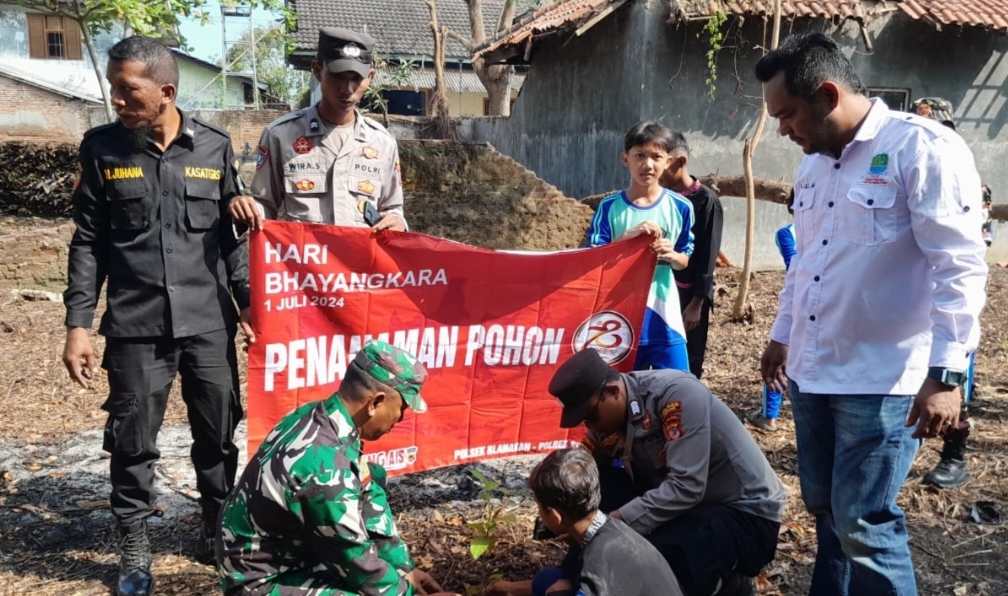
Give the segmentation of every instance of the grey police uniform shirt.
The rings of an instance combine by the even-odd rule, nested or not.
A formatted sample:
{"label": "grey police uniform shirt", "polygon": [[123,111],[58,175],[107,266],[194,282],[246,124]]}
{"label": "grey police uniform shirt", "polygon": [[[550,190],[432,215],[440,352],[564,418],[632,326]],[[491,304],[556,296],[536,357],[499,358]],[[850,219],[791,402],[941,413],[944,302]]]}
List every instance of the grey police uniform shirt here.
{"label": "grey police uniform shirt", "polygon": [[589,431],[583,441],[583,446],[592,452],[600,466],[612,466],[614,458],[621,458],[624,468],[652,488],[618,509],[625,523],[644,535],[701,503],[719,504],[772,521],[780,522],[787,495],[784,487],[757,444],[732,411],[691,374],[672,370],[652,370],[624,374],[628,401],[628,422],[624,437],[617,433],[600,437]]}
{"label": "grey police uniform shirt", "polygon": [[362,201],[368,201],[380,212],[392,212],[403,218],[403,195],[401,186],[398,151],[395,139],[378,123],[357,112],[351,134],[341,143],[338,128],[323,122],[316,107],[312,106],[283,116],[266,127],[260,140],[255,174],[249,191],[262,208],[264,218],[359,227],[368,227],[359,206]]}
{"label": "grey police uniform shirt", "polygon": [[580,560],[581,570],[576,582],[577,596],[684,596],[678,580],[662,555],[643,537],[618,520],[610,518],[602,512],[597,512],[586,534]]}

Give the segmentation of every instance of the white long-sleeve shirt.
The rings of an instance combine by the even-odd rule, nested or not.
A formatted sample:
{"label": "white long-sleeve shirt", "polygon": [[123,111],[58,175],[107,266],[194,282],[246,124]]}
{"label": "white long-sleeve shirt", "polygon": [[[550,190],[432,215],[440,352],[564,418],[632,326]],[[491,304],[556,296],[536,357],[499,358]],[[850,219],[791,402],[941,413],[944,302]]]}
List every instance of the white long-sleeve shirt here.
{"label": "white long-sleeve shirt", "polygon": [[889,109],[879,100],[874,100],[870,112],[838,161],[823,153],[805,157],[796,175],[794,210],[798,252],[789,269],[770,339],[789,346],[787,374],[805,393],[913,395],[921,388],[929,365],[966,371],[969,353],[977,348],[980,332],[979,315],[984,304],[987,269],[981,231],[981,184],[971,152],[958,134],[934,121]]}

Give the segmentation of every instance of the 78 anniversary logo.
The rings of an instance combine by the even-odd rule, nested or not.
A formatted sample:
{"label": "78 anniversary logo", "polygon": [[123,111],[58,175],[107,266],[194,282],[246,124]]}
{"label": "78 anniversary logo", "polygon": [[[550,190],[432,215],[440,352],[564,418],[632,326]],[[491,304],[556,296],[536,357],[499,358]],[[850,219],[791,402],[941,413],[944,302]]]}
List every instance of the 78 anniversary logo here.
{"label": "78 anniversary logo", "polygon": [[614,311],[603,311],[592,315],[578,327],[572,339],[572,348],[575,353],[588,348],[598,351],[603,360],[610,365],[614,365],[622,361],[628,356],[635,344],[635,332],[626,317]]}

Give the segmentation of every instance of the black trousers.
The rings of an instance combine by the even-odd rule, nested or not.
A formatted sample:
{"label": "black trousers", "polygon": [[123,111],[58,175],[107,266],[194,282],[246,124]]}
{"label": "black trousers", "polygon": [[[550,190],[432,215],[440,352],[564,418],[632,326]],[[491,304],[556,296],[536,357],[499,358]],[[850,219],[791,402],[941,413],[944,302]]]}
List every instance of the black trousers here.
{"label": "black trousers", "polygon": [[108,338],[102,364],[108,372],[110,395],[102,407],[108,414],[102,447],[111,454],[110,471],[112,489],[110,499],[113,513],[121,524],[130,525],[154,513],[155,493],[153,486],[155,463],[160,456],[155,442],[164,418],[169,392],[177,374],[181,377],[181,393],[186,406],[193,441],[191,454],[205,516],[215,516],[227,494],[233,486],[237,468],[238,449],[233,442],[234,430],[242,418],[234,327],[187,338]]}
{"label": "black trousers", "polygon": [[[686,345],[690,370],[698,379],[702,378],[703,366],[707,345],[711,305],[709,301],[705,299],[701,308],[701,316],[699,324],[694,329],[686,331]],[[681,310],[684,311],[693,298],[692,289],[678,289]]]}
{"label": "black trousers", "polygon": [[[701,504],[652,531],[646,538],[666,559],[677,578],[685,596],[710,596],[717,587],[719,581],[734,573],[755,577],[775,556],[780,523],[717,504]],[[600,511],[609,512],[620,507],[648,490],[641,482],[632,480],[624,469],[600,465],[601,502]],[[577,559],[569,556],[565,563],[565,569]]]}

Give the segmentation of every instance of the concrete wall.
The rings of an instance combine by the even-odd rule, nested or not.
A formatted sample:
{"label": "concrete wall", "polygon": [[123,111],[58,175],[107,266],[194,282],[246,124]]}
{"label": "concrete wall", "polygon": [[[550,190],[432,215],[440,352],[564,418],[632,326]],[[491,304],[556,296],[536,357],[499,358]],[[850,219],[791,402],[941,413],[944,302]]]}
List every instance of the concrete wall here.
{"label": "concrete wall", "polygon": [[232,139],[232,145],[236,154],[241,155],[247,143],[252,161],[256,157],[259,138],[267,125],[288,112],[283,110],[196,110],[190,114],[208,123],[219,127],[228,131]]}
{"label": "concrete wall", "polygon": [[[453,93],[448,93],[449,108],[449,112],[452,117],[460,117],[467,118],[484,116],[484,101],[489,96],[485,93]],[[518,92],[512,92],[511,96],[512,100],[517,97]]]}
{"label": "concrete wall", "polygon": [[0,73],[0,142],[23,141],[46,143],[57,143],[66,142],[70,139],[80,140],[84,132],[90,128],[90,118],[87,110],[88,104],[80,100],[72,99],[7,77]]}
{"label": "concrete wall", "polygon": [[[29,44],[27,34],[27,22],[25,8],[11,5],[2,5],[0,9],[0,63],[18,70],[18,74],[94,97],[100,97],[100,90],[97,77],[86,48],[82,49],[82,60],[42,60],[29,58]],[[107,61],[107,50],[122,37],[122,29],[117,27],[111,32],[105,32],[94,35],[94,43],[101,68],[104,72]]]}
{"label": "concrete wall", "polygon": [[50,225],[37,224],[16,229],[7,229],[2,225],[5,220],[0,220],[0,288],[36,288],[55,291],[59,291],[66,287],[66,271],[70,240],[74,230],[74,224],[61,220]]}
{"label": "concrete wall", "polygon": [[[755,125],[762,94],[752,74],[764,36],[763,20],[750,19],[741,27],[733,21],[720,56],[714,99],[708,97],[706,52],[710,42],[698,24],[670,24],[667,1],[637,0],[620,8],[581,37],[544,40],[535,45],[532,64],[511,118],[476,119],[462,128],[468,139],[489,142],[571,196],[583,197],[626,186],[627,175],[619,160],[624,132],[638,120],[656,119],[685,132],[694,153],[689,167],[694,174],[742,174],[742,146]],[[819,20],[784,23],[784,32],[811,28],[829,33],[843,46],[868,87],[909,88],[911,99],[935,94],[952,100],[961,132],[972,147],[982,176],[994,191],[994,202],[1008,201],[1008,169],[1001,167],[1008,157],[1008,110],[1002,85],[1008,77],[1008,39],[973,29],[942,33],[897,11],[868,25],[875,51],[868,53],[854,23],[839,26]],[[770,119],[753,160],[757,177],[791,180],[802,157],[800,149],[776,133],[776,122]],[[780,205],[757,203],[756,264],[763,269],[784,267],[773,243],[773,231],[790,220],[786,210]],[[742,200],[725,197],[724,251],[733,262],[740,263],[744,252],[745,206]],[[990,252],[990,261],[1008,259],[1008,233],[1003,233]]]}
{"label": "concrete wall", "polygon": [[222,93],[221,80],[219,73],[205,66],[193,63],[185,59],[177,59],[179,74],[178,105],[184,109],[192,110],[203,109],[243,109],[245,105],[244,86],[241,80],[229,76],[227,83],[226,93]]}
{"label": "concrete wall", "polygon": [[[84,132],[93,127],[105,124],[104,108],[75,100],[6,78],[0,74],[0,142],[16,141],[79,144]],[[247,143],[250,159],[254,160],[259,139],[265,126],[286,113],[282,110],[191,110],[189,114],[211,124],[227,130],[231,136],[233,149],[237,155],[241,155]]]}

